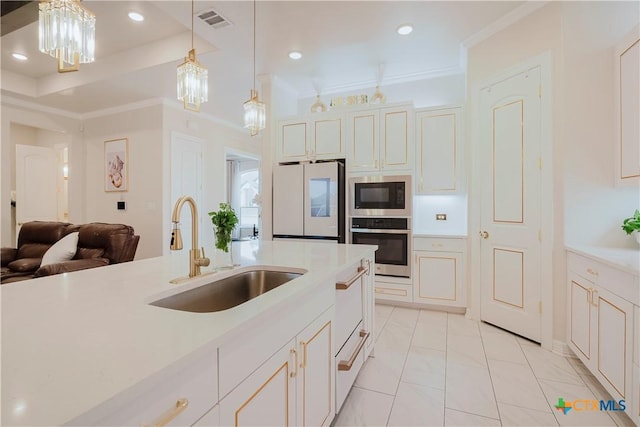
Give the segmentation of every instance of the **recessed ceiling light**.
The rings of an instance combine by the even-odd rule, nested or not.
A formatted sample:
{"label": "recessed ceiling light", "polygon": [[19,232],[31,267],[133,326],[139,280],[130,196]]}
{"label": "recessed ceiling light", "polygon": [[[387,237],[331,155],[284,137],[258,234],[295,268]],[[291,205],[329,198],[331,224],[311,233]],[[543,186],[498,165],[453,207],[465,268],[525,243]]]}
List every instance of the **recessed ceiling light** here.
{"label": "recessed ceiling light", "polygon": [[291,51],[288,56],[290,56],[288,57],[294,60],[298,60],[301,59],[302,55],[302,53],[298,51]]}
{"label": "recessed ceiling light", "polygon": [[142,14],[135,12],[130,12],[129,11],[128,16],[131,20],[138,22],[140,22],[144,21],[144,17]]}
{"label": "recessed ceiling light", "polygon": [[403,24],[396,29],[397,33],[401,35],[406,35],[410,34],[413,30],[413,26],[409,24]]}
{"label": "recessed ceiling light", "polygon": [[20,53],[13,53],[12,56],[16,59],[21,61],[25,61],[29,58],[25,55]]}

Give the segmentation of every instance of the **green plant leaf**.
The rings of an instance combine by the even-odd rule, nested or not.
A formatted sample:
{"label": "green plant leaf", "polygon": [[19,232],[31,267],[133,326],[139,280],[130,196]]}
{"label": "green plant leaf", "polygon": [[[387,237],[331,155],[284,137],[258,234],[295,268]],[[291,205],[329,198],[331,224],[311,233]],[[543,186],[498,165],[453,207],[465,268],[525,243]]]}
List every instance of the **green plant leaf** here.
{"label": "green plant leaf", "polygon": [[229,249],[229,245],[231,241],[231,233],[239,221],[235,212],[229,204],[225,203],[220,203],[218,212],[214,211],[207,213],[211,218],[212,223],[214,227],[214,231],[216,239],[216,248],[228,253]]}

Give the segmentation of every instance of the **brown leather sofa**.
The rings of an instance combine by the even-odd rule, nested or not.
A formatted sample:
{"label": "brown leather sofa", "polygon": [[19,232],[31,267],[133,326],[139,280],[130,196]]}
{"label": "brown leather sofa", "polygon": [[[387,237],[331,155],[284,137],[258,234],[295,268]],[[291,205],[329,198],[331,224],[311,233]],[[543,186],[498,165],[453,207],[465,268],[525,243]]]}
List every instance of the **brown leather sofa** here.
{"label": "brown leather sofa", "polygon": [[[67,223],[34,221],[24,224],[20,229],[17,248],[2,248],[0,255],[1,270],[0,275],[0,283],[3,284],[33,278],[103,266],[123,262],[132,261],[136,251],[140,236],[135,235],[132,227],[120,224],[93,223],[81,225],[75,225]],[[78,231],[78,239],[77,250],[73,259],[55,264],[51,264],[40,267],[43,256],[48,249],[67,234]]]}

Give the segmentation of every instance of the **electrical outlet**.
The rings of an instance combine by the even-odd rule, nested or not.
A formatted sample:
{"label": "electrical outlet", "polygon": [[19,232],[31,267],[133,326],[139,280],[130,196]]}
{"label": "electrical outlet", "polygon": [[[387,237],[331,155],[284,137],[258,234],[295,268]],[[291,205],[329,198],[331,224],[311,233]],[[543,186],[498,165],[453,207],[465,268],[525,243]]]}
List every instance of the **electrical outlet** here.
{"label": "electrical outlet", "polygon": [[447,218],[447,214],[441,213],[440,214],[436,214],[436,220],[446,220]]}

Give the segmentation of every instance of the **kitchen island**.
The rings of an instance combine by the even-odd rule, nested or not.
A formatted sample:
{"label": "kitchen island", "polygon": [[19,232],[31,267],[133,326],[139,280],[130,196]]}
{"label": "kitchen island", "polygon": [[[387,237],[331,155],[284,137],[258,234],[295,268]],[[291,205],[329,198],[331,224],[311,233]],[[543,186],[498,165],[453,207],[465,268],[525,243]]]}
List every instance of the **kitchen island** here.
{"label": "kitchen island", "polygon": [[[251,416],[260,417],[268,423],[268,415],[284,416],[289,425],[301,423],[303,417],[318,412],[328,424],[335,414],[333,357],[344,343],[334,343],[331,332],[335,315],[336,283],[352,269],[361,273],[372,261],[376,246],[260,241],[234,243],[234,257],[241,267],[194,278],[175,286],[168,282],[188,272],[188,253],[183,251],[166,256],[4,285],[0,289],[2,312],[2,425],[99,425],[152,424],[161,421],[178,425],[193,424],[202,418],[201,425],[227,424],[234,421],[241,424],[246,413],[246,422],[251,423]],[[236,273],[248,266],[300,269],[307,273],[266,293],[228,310],[209,313],[196,313],[153,306],[149,303]],[[326,416],[324,408],[313,407],[314,400],[294,395],[303,387],[296,385],[298,370],[307,367],[307,352],[316,338],[327,334],[330,359],[319,356],[309,357],[309,363],[331,364],[329,384],[331,405]],[[262,414],[255,398],[257,391],[266,390],[276,381],[260,382],[259,371],[279,361],[273,359],[281,353],[287,355],[283,366],[286,414]],[[364,320],[359,324],[373,332],[372,274],[370,279],[362,278]],[[306,329],[321,320],[317,333],[303,340]],[[258,386],[248,400],[240,392],[251,389],[257,380]],[[181,402],[181,393],[191,394],[188,406]],[[273,401],[262,397],[272,412],[277,412]],[[315,377],[302,371],[300,376],[311,382]],[[239,397],[242,412],[234,406]],[[211,268],[203,268],[203,273],[211,273]]]}

